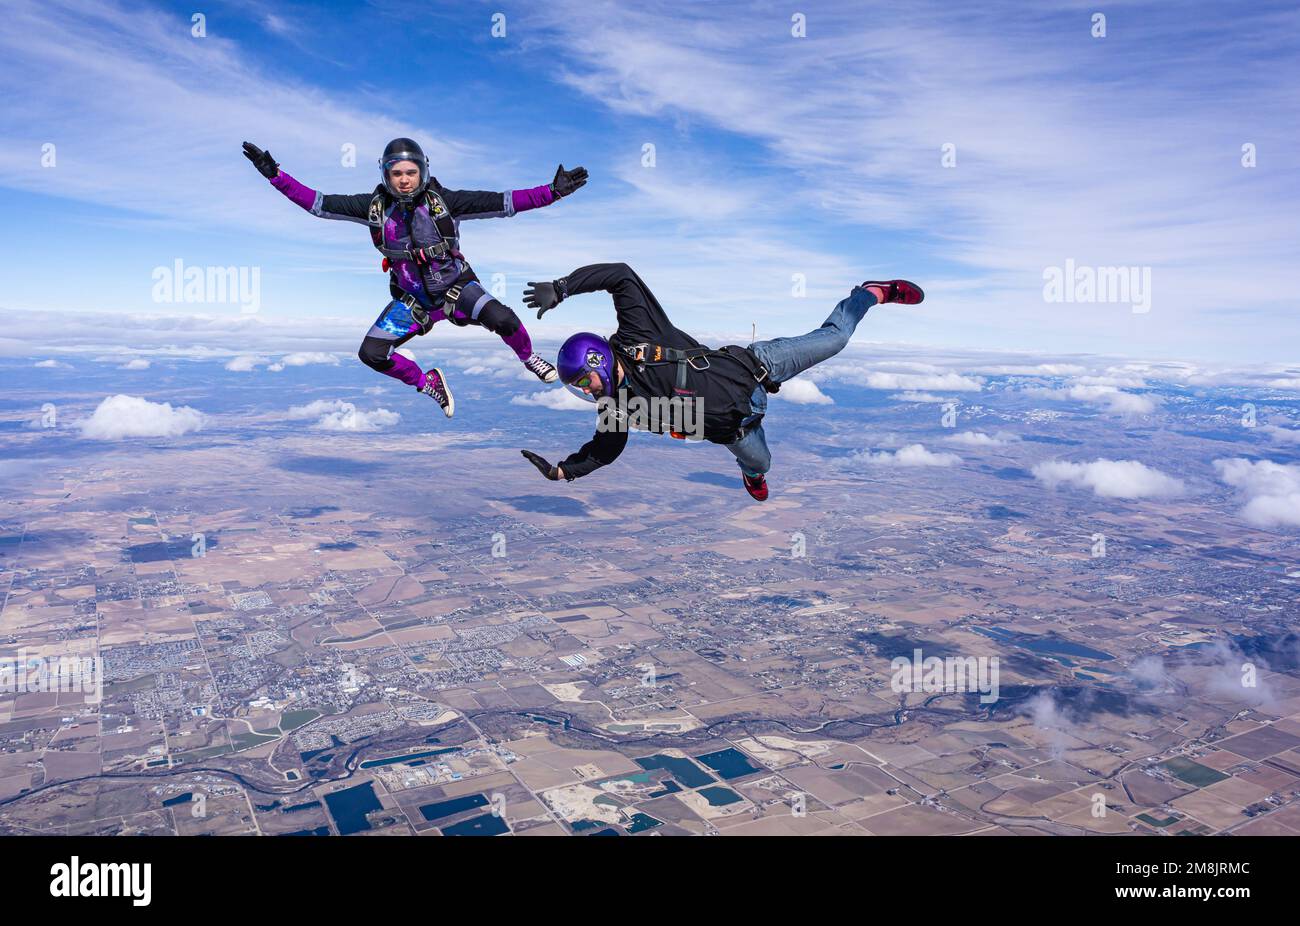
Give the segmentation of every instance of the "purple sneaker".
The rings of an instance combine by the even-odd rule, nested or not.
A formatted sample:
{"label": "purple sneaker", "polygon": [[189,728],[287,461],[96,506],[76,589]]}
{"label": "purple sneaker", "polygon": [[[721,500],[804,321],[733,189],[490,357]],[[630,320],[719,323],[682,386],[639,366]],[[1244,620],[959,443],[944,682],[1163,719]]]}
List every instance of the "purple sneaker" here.
{"label": "purple sneaker", "polygon": [[438,368],[431,368],[424,374],[423,383],[419,388],[419,392],[433,397],[443,410],[446,417],[451,418],[454,413],[454,398],[448,384]]}

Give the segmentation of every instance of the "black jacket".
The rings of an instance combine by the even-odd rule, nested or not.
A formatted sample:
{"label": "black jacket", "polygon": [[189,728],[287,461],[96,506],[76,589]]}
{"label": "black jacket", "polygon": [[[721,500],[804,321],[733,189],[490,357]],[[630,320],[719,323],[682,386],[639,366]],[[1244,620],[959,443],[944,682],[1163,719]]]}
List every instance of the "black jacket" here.
{"label": "black jacket", "polygon": [[[697,340],[673,326],[652,292],[626,263],[585,265],[565,277],[568,295],[604,290],[612,294],[619,327],[609,339],[626,377],[616,387],[643,399],[674,397],[678,370],[676,364],[646,365],[642,370],[620,350],[641,343],[681,349],[702,347]],[[709,355],[707,370],[687,369],[687,390],[702,400],[704,439],[717,443],[730,443],[736,439],[743,420],[752,416],[751,396],[758,383],[752,371],[758,364],[746,348],[732,345]],[[577,478],[615,461],[627,444],[627,430],[598,430],[591,441],[559,463],[567,479]],[[662,433],[669,429],[665,420],[657,430]]]}

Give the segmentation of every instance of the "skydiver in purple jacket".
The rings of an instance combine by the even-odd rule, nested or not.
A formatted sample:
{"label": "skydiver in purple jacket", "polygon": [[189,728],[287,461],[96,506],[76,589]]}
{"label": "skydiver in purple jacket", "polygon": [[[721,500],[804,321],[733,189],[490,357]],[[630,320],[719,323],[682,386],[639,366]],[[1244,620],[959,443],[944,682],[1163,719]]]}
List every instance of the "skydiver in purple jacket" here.
{"label": "skydiver in purple jacket", "polygon": [[380,161],[382,181],[373,192],[350,195],[323,194],[307,187],[283,171],[268,152],[244,141],[244,155],[287,198],[318,217],[351,221],[369,226],[372,243],[383,257],[382,267],[389,272],[391,300],[364,337],[358,356],[370,368],[400,380],[436,400],[448,418],[454,414],[454,397],[443,373],[435,367],[423,372],[415,362],[393,351],[415,336],[428,333],[434,324],[445,319],[458,326],[479,325],[500,336],[529,371],[548,384],[558,379],[555,367],[533,351],[530,337],[516,313],[487,293],[459,248],[459,220],[508,216],[550,204],[586,184],[588,173],[582,166],[567,171],[561,164],[550,184],[529,189],[497,192],[446,189],[430,174],[429,163],[418,143],[408,138],[396,138],[387,145]]}

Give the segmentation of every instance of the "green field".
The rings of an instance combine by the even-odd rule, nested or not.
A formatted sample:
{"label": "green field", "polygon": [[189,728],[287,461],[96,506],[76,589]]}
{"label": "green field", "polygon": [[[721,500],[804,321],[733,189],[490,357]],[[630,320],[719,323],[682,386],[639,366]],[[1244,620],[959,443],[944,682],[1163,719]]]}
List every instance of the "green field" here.
{"label": "green field", "polygon": [[285,712],[282,716],[279,725],[281,730],[287,732],[303,725],[321,716],[321,711],[313,709],[300,709]]}
{"label": "green field", "polygon": [[1163,828],[1179,821],[1181,818],[1174,816],[1169,816],[1162,820],[1158,820],[1147,813],[1141,813],[1136,816],[1137,819],[1157,828]]}
{"label": "green field", "polygon": [[1225,780],[1230,776],[1224,774],[1188,759],[1180,757],[1176,757],[1160,763],[1160,767],[1166,768],[1176,777],[1185,782],[1197,787],[1201,787]]}

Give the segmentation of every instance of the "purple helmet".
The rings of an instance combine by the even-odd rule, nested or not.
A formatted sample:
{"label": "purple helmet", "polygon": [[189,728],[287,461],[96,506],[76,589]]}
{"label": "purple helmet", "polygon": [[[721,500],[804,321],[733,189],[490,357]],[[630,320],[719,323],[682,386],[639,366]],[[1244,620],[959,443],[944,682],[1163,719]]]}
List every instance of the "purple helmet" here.
{"label": "purple helmet", "polygon": [[580,332],[569,337],[560,348],[557,360],[557,368],[560,379],[571,392],[588,401],[595,402],[597,397],[574,385],[583,376],[593,371],[597,373],[602,384],[602,395],[612,394],[615,376],[614,350],[605,338],[590,332]]}

